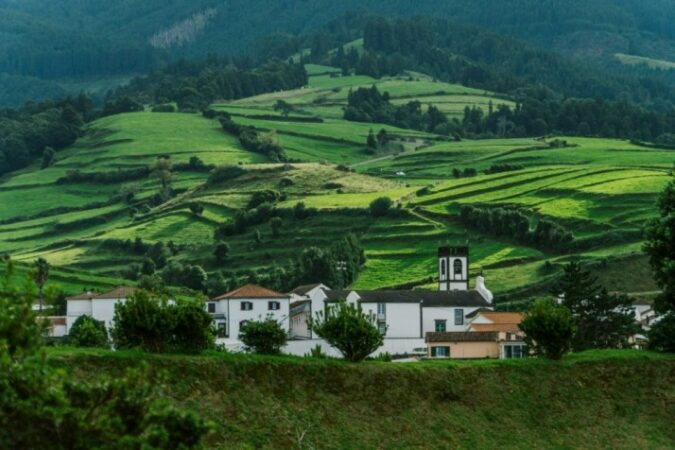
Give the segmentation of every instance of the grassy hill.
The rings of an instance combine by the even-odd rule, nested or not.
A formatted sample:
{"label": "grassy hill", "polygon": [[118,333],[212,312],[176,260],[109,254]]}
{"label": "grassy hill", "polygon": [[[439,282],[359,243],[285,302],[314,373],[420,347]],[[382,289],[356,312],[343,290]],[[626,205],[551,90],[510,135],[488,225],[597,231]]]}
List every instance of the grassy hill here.
{"label": "grassy hill", "polygon": [[436,361],[412,363],[367,362],[356,365],[336,360],[319,360],[310,358],[266,357],[211,353],[201,357],[157,356],[126,352],[55,348],[48,352],[51,365],[64,369],[68,377],[89,382],[103,373],[113,377],[128,367],[136,367],[141,357],[155,378],[162,381],[162,395],[171,402],[198,411],[214,423],[214,430],[205,443],[211,448],[386,449],[505,448],[613,448],[617,449],[670,448],[675,440],[675,433],[672,426],[675,362],[673,356],[631,351],[592,351],[569,356],[558,363],[540,359],[472,362]]}
{"label": "grassy hill", "polygon": [[[394,104],[415,100],[436,105],[453,118],[466,106],[511,103],[497,94],[440,82],[419,74],[377,80],[361,76],[340,76],[336,68],[309,64],[310,82],[305,88],[215,104],[213,108],[229,112],[235,122],[274,132],[292,161],[290,165],[274,164],[243,148],[236,137],[222,131],[218,122],[195,114],[138,112],[107,117],[90,124],[84,136],[73,146],[57,153],[55,165],[41,170],[36,165],[0,179],[0,249],[25,263],[41,255],[68,275],[69,282],[53,279],[70,291],[116,283],[131,263],[144,258],[128,249],[112,248],[109,243],[140,238],[149,243],[173,241],[179,250],[176,259],[202,265],[210,274],[220,270],[265,270],[271,263],[285,264],[303,248],[314,245],[326,246],[349,231],[360,235],[368,260],[355,288],[376,288],[409,286],[432,287],[436,270],[435,253],[438,244],[470,242],[473,273],[484,270],[489,287],[503,298],[522,299],[546,291],[564,262],[575,256],[594,266],[611,291],[648,292],[655,290],[641,247],[641,227],[655,212],[655,199],[667,182],[675,157],[672,151],[644,147],[619,140],[562,137],[541,139],[491,139],[450,142],[441,136],[379,124],[348,122],[341,117],[349,89],[374,85],[390,94]],[[551,251],[540,246],[491,235],[459,221],[458,212],[462,204],[515,209],[526,215],[533,225],[542,218],[556,223],[575,234],[575,247],[567,251]],[[227,239],[232,249],[227,263],[218,266],[213,259],[213,233],[217,225],[245,207],[256,191],[277,190],[283,195],[276,207],[286,211],[301,201],[319,212],[303,221],[285,217],[279,237],[274,237],[268,224],[257,225]],[[175,167],[173,185],[177,195],[166,203],[147,209],[137,207],[158,192],[160,182],[146,169],[159,156],[169,155]],[[192,156],[212,165],[237,164],[246,169],[245,176],[214,185],[207,185],[208,172],[187,165]],[[380,196],[389,196],[402,208],[398,215],[374,220],[367,211],[368,203]],[[395,144],[373,154],[364,151],[368,131],[386,129]],[[280,98],[294,106],[287,118],[273,107]],[[455,178],[452,170],[476,169],[476,177]],[[64,181],[74,169],[91,179]],[[197,202],[205,208],[202,215],[193,214],[188,207]],[[507,166],[508,171],[484,174],[492,166]],[[261,232],[262,243],[252,238],[255,229]]]}

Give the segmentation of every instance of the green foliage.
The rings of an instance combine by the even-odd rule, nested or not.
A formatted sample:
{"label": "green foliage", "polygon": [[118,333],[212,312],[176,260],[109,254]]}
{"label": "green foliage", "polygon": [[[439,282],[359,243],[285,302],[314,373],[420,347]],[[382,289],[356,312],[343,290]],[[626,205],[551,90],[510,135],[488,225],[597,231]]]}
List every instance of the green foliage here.
{"label": "green foliage", "polygon": [[230,247],[228,243],[224,242],[219,242],[214,250],[214,255],[215,259],[218,264],[223,264],[227,258],[227,257],[230,252]]}
{"label": "green foliage", "polygon": [[656,323],[652,325],[648,333],[649,343],[649,348],[657,351],[675,353],[675,312],[670,311],[666,314]]}
{"label": "green foliage", "polygon": [[345,359],[352,362],[359,362],[363,360],[383,345],[384,334],[378,329],[375,316],[371,313],[365,314],[360,304],[349,304],[344,300],[335,305],[329,305],[324,312],[319,310],[311,325],[315,333],[341,352]]}
{"label": "green foliage", "polygon": [[369,209],[372,216],[377,218],[384,217],[389,214],[389,212],[394,202],[388,197],[379,197],[372,201],[369,206]]}
{"label": "green foliage", "polygon": [[69,342],[78,347],[95,347],[108,348],[109,346],[108,334],[104,322],[95,320],[89,316],[83,315],[76,319],[70,329],[69,336]]}
{"label": "green foliage", "polygon": [[118,303],[115,308],[114,325],[111,333],[115,347],[120,349],[139,348],[147,352],[160,353],[168,352],[191,353],[199,353],[213,345],[212,318],[206,311],[201,300],[181,301],[171,304],[166,300],[153,297],[147,292],[138,290],[123,303]]}
{"label": "green foliage", "polygon": [[270,219],[269,224],[272,231],[273,236],[275,237],[279,237],[281,228],[283,224],[282,219],[277,216]]}
{"label": "green foliage", "polygon": [[[147,369],[129,369],[121,377],[91,377],[84,382],[78,382],[47,365],[44,356],[39,354],[42,328],[31,308],[34,298],[30,291],[18,291],[6,282],[0,294],[0,448],[101,449],[181,448],[197,448],[209,428],[205,421],[195,414],[177,409],[157,400],[158,388],[153,382]],[[9,267],[5,274],[13,272]]]}
{"label": "green foliage", "polygon": [[529,347],[534,350],[536,354],[554,360],[558,360],[570,350],[574,329],[574,324],[572,314],[565,306],[559,305],[552,301],[542,299],[535,302],[518,326],[526,335],[525,340]]}
{"label": "green foliage", "polygon": [[272,318],[258,321],[249,321],[241,328],[239,338],[248,350],[260,354],[280,354],[282,347],[286,344],[288,337],[287,333],[280,325],[277,321]]}
{"label": "green foliage", "polygon": [[189,208],[192,213],[198,216],[200,216],[203,214],[204,208],[202,204],[198,203],[190,203]]}
{"label": "green foliage", "polygon": [[675,185],[675,178],[665,188],[658,200],[659,217],[650,221],[645,229],[646,239],[644,250],[648,255],[656,283],[663,291],[657,298],[654,304],[655,310],[660,313],[675,312],[675,231]]}
{"label": "green foliage", "polygon": [[202,267],[198,265],[184,264],[176,260],[172,260],[161,270],[161,276],[164,280],[164,281],[173,285],[185,286],[193,290],[203,292],[205,288],[205,284],[208,280],[208,276]]}
{"label": "green foliage", "polygon": [[221,183],[234,179],[243,175],[247,172],[245,168],[237,165],[225,165],[217,167],[210,173],[206,183],[208,186],[212,186]]}
{"label": "green foliage", "polygon": [[44,150],[42,156],[41,168],[44,169],[50,166],[54,163],[55,154],[55,150],[47,145]]}
{"label": "green foliage", "polygon": [[609,294],[606,289],[598,285],[597,279],[590,271],[584,270],[578,262],[571,262],[564,267],[563,275],[553,290],[554,295],[562,297],[562,304],[569,309],[573,316],[575,325],[575,332],[572,344],[574,351],[580,351],[593,348],[608,348],[627,347],[629,337],[638,331],[631,306],[631,301],[626,295]]}

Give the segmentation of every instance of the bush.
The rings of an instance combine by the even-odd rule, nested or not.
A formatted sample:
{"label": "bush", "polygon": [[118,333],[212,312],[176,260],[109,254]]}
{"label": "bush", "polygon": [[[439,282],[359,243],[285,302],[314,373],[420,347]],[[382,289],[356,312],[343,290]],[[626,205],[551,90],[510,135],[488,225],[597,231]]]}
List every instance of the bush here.
{"label": "bush", "polygon": [[243,175],[247,172],[245,168],[237,165],[223,165],[215,168],[209,175],[206,182],[207,185],[210,186],[234,179]]}
{"label": "bush", "polygon": [[383,217],[387,215],[393,204],[393,201],[388,197],[379,197],[371,202],[369,206],[370,213],[374,217]]}
{"label": "bush", "polygon": [[111,334],[116,348],[122,349],[139,348],[148,352],[158,353],[173,352],[197,354],[213,345],[214,335],[211,316],[207,313],[200,300],[180,301],[174,304],[170,304],[165,300],[154,298],[147,292],[139,290],[129,297],[126,302],[115,305],[114,324]]}
{"label": "bush", "polygon": [[56,449],[169,448],[184,449],[199,448],[200,442],[209,429],[205,421],[195,414],[170,407],[158,400],[157,382],[146,369],[129,369],[113,378],[104,375],[97,379],[80,382],[55,370],[40,353],[42,327],[32,308],[34,295],[17,291],[8,283],[12,271],[9,265],[5,282],[0,290],[0,389],[0,449]]}
{"label": "bush", "polygon": [[278,217],[275,217],[271,218],[269,223],[272,231],[272,235],[277,238],[280,234],[280,230],[282,226],[282,222],[281,218],[277,216]]}
{"label": "bush", "polygon": [[95,320],[89,316],[84,315],[77,318],[70,330],[69,337],[72,344],[79,347],[97,347],[108,348],[109,344],[107,331],[104,322]]}
{"label": "bush", "polygon": [[525,341],[538,355],[555,360],[561,359],[564,354],[570,351],[572,340],[574,333],[573,316],[569,309],[550,300],[538,300],[526,314],[519,327],[526,335]]}
{"label": "bush", "polygon": [[198,216],[201,216],[204,210],[204,206],[199,203],[191,203],[189,206],[190,211],[194,214]]}
{"label": "bush", "polygon": [[246,347],[247,351],[251,351],[261,354],[279,354],[282,347],[287,343],[287,335],[286,331],[282,329],[278,322],[271,318],[261,321],[252,321],[247,323],[242,327],[239,337]]}
{"label": "bush", "polygon": [[214,255],[215,259],[218,264],[222,264],[226,260],[228,255],[230,251],[230,245],[225,242],[219,242],[214,250]]}
{"label": "bush", "polygon": [[151,111],[154,112],[167,113],[171,113],[176,111],[175,105],[171,104],[160,104],[152,107]]}
{"label": "bush", "polygon": [[649,348],[657,351],[675,353],[675,312],[670,312],[664,316],[656,323],[652,326],[648,333],[649,343]]}
{"label": "bush", "polygon": [[376,324],[376,319],[374,315],[364,313],[360,304],[351,304],[343,301],[335,305],[327,307],[325,314],[319,311],[311,324],[312,329],[315,333],[341,352],[344,358],[352,362],[359,362],[363,360],[383,345],[384,334],[380,332]]}

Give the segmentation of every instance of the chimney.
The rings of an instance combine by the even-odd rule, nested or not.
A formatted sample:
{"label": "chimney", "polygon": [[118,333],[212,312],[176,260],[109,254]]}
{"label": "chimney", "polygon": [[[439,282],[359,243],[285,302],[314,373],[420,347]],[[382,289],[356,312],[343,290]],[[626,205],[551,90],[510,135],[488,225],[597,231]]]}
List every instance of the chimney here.
{"label": "chimney", "polygon": [[475,288],[488,303],[492,304],[494,296],[490,290],[486,288],[485,284],[485,280],[482,274],[476,277],[476,283]]}

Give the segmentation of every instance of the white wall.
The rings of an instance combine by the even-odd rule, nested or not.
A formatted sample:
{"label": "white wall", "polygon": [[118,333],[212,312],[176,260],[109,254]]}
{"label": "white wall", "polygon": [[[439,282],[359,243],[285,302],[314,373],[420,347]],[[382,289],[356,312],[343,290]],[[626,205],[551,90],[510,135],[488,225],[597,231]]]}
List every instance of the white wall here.
{"label": "white wall", "polygon": [[[385,303],[386,307],[385,322],[388,327],[386,334],[386,338],[420,338],[421,334],[420,326],[421,324],[420,316],[421,310],[419,303]],[[377,303],[362,303],[363,310],[377,315]]]}
{"label": "white wall", "polygon": [[67,300],[67,307],[66,328],[68,333],[76,320],[82,315],[92,316],[92,300]]}
{"label": "white wall", "polygon": [[119,302],[123,302],[127,299],[97,299],[92,300],[92,317],[96,320],[104,322],[107,329],[109,332],[112,327],[115,309],[115,305]]}
{"label": "white wall", "polygon": [[[289,309],[290,301],[288,298],[284,299],[258,299],[228,299],[229,305],[229,315],[228,319],[229,327],[228,326],[230,339],[235,339],[239,336],[240,330],[240,322],[244,320],[253,321],[265,320],[268,316],[279,323],[284,330],[290,331],[289,318]],[[280,302],[280,309],[275,311],[268,310],[268,301],[276,301]],[[253,310],[241,311],[241,302],[248,301],[253,304]]]}
{"label": "white wall", "polygon": [[[435,331],[435,320],[446,320],[446,331],[450,332],[461,331],[465,331],[468,321],[465,316],[478,308],[474,307],[423,307],[423,335],[427,332],[431,332]],[[455,325],[455,309],[462,309],[464,318],[462,325]]]}

